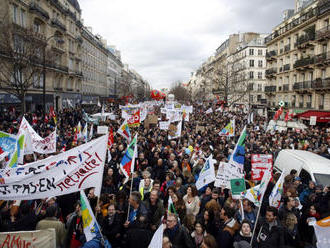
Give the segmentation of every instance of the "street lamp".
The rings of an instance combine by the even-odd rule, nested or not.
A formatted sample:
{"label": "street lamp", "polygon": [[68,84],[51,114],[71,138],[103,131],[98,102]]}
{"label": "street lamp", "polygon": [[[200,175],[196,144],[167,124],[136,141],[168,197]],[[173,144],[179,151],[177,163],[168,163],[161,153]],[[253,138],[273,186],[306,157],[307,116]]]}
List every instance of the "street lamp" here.
{"label": "street lamp", "polygon": [[64,40],[59,38],[59,37],[55,34],[46,39],[45,42],[43,54],[43,115],[45,119],[46,113],[46,48],[48,43],[50,39],[55,38],[56,38],[55,41],[59,43],[64,43]]}

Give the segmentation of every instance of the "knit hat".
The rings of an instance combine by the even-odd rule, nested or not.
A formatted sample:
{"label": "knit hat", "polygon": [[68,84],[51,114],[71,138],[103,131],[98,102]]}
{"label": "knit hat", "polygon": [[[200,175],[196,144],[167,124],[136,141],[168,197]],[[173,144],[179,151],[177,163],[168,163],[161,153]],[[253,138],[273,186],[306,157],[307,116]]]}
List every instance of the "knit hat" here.
{"label": "knit hat", "polygon": [[236,242],[235,241],[233,245],[234,247],[235,248],[251,248],[251,246],[247,241],[243,240],[242,241]]}

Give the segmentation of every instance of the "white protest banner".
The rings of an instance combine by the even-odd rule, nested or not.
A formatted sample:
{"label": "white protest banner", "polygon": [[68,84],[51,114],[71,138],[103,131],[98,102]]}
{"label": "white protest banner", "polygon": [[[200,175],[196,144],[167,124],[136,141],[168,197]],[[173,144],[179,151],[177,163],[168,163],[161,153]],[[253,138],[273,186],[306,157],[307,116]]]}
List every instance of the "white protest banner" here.
{"label": "white protest banner", "polygon": [[76,192],[88,188],[97,186],[97,183],[102,184],[102,178],[103,174],[105,157],[106,153],[108,135],[104,136],[60,154],[19,167],[11,168],[7,168],[0,170],[0,200],[27,200],[40,199],[52,196],[56,196]]}
{"label": "white protest banner", "polygon": [[166,117],[170,122],[174,122],[181,121],[182,117],[182,111],[180,110],[171,110],[167,109]]}
{"label": "white protest banner", "polygon": [[182,112],[184,109],[186,113],[192,114],[193,112],[193,106],[189,106],[183,105],[181,108]]}
{"label": "white protest banner", "polygon": [[317,117],[315,116],[310,116],[310,125],[316,125]]}
{"label": "white protest banner", "polygon": [[163,114],[166,114],[167,113],[167,109],[165,108],[160,108],[160,112]]}
{"label": "white protest banner", "polygon": [[251,179],[253,180],[260,181],[262,178],[266,169],[272,171],[273,162],[273,158],[271,154],[252,154],[251,157]]}
{"label": "white protest banner", "polygon": [[55,248],[56,246],[56,233],[54,228],[49,228],[51,229],[33,231],[11,232],[1,232],[0,235],[0,247],[3,248],[31,248],[35,247],[50,248]]}
{"label": "white protest banner", "polygon": [[108,127],[106,126],[98,126],[97,129],[97,134],[107,134],[108,132]]}
{"label": "white protest banner", "polygon": [[214,185],[216,187],[223,187],[229,189],[231,188],[230,181],[232,179],[243,178],[244,176],[245,175],[241,172],[240,167],[234,164],[227,163],[223,162],[220,162],[220,163],[216,177],[216,179]]}
{"label": "white protest banner", "polygon": [[159,122],[159,129],[162,130],[168,130],[170,123],[171,122],[165,121],[161,121],[163,122]]}
{"label": "white protest banner", "polygon": [[199,175],[198,179],[195,184],[198,190],[212,182],[214,182],[216,178],[215,179],[214,161],[211,154],[209,158],[208,157]]}
{"label": "white protest banner", "polygon": [[176,125],[172,124],[169,126],[168,139],[172,139],[179,138],[181,135],[182,125],[182,121],[181,121]]}
{"label": "white protest banner", "polygon": [[50,134],[45,138],[43,138],[39,135],[37,133],[28,122],[25,118],[24,116],[21,123],[19,130],[18,135],[25,133],[25,141],[24,154],[31,154],[35,152],[42,154],[56,153],[56,130]]}
{"label": "white protest banner", "polygon": [[165,106],[165,109],[170,109],[170,110],[174,109],[174,104],[165,104],[164,108]]}

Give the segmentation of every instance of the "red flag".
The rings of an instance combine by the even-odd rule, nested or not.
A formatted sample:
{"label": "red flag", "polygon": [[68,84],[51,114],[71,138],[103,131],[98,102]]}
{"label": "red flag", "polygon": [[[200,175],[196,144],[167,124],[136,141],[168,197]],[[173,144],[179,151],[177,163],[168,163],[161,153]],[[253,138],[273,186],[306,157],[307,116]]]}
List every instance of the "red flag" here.
{"label": "red flag", "polygon": [[279,120],[280,115],[281,116],[283,112],[283,108],[282,107],[278,110],[277,110],[274,116],[274,120],[275,122],[278,118]]}
{"label": "red flag", "polygon": [[137,111],[127,119],[128,126],[130,127],[135,126],[139,126],[140,124],[140,109]]}
{"label": "red flag", "polygon": [[108,139],[107,147],[110,151],[110,149],[112,146],[114,142],[113,128],[111,126],[111,130],[110,128]]}
{"label": "red flag", "polygon": [[33,114],[32,120],[32,124],[35,125],[37,125],[37,118],[36,114]]}
{"label": "red flag", "polygon": [[47,123],[49,122],[49,118],[48,115],[45,115],[45,119],[44,122]]}
{"label": "red flag", "polygon": [[78,131],[79,133],[78,128],[74,128],[74,137],[72,142],[72,146],[77,145],[78,135]]}
{"label": "red flag", "polygon": [[50,106],[50,117],[54,119],[54,123],[56,124],[57,123],[56,116],[53,106]]}

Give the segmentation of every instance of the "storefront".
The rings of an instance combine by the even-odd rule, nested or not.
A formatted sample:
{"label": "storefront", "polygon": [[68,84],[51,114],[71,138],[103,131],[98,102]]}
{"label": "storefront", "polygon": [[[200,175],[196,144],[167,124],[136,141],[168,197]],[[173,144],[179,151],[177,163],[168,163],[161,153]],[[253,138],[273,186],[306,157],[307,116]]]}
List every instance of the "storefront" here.
{"label": "storefront", "polygon": [[308,111],[298,114],[295,117],[302,120],[306,121],[310,121],[310,118],[313,116],[317,117],[316,118],[316,122],[319,123],[329,123],[330,121],[330,112],[324,111],[320,111],[308,110]]}
{"label": "storefront", "polygon": [[57,109],[62,108],[66,108],[75,107],[80,104],[81,104],[82,100],[82,98],[81,94],[77,93],[62,93],[56,96],[56,107]]}

